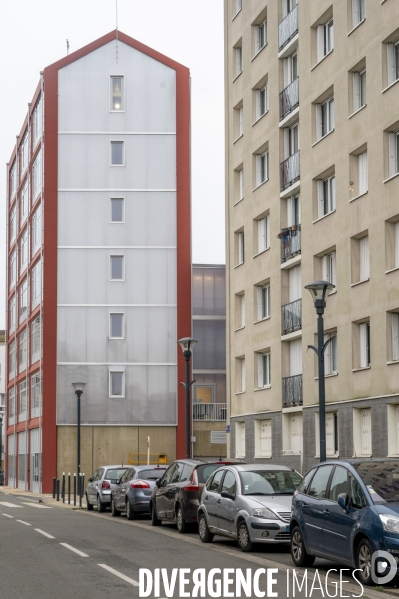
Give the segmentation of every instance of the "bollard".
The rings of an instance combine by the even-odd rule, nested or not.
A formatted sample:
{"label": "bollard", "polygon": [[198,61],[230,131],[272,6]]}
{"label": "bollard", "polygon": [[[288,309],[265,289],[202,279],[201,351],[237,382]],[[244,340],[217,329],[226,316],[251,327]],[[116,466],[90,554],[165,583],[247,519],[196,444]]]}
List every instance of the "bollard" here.
{"label": "bollard", "polygon": [[56,493],[57,497],[56,498],[58,502],[60,499],[60,481],[58,478],[56,481]]}
{"label": "bollard", "polygon": [[73,482],[74,490],[74,506],[76,506],[76,473],[74,473],[74,484]]}
{"label": "bollard", "polygon": [[70,505],[70,472],[68,472],[68,505]]}
{"label": "bollard", "polygon": [[65,472],[63,472],[62,479],[62,488],[61,492],[62,498],[62,502],[65,503]]}
{"label": "bollard", "polygon": [[53,477],[53,493],[52,495],[54,499],[56,495],[56,477]]}
{"label": "bollard", "polygon": [[79,507],[82,508],[82,475],[83,474],[79,473]]}

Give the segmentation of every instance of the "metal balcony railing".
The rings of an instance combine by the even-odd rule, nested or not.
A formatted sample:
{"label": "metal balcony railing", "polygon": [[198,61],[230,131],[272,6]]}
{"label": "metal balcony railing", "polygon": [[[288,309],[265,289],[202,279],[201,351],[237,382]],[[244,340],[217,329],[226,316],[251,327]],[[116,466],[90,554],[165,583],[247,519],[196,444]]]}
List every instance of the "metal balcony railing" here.
{"label": "metal balcony railing", "polygon": [[298,77],[288,85],[280,94],[280,120],[282,119],[296,108],[299,104],[299,77]]}
{"label": "metal balcony railing", "polygon": [[291,185],[300,178],[300,150],[290,156],[280,164],[280,171],[281,191],[282,191]]}
{"label": "metal balcony railing", "polygon": [[298,5],[296,5],[279,24],[279,51],[295,36],[298,31]]}
{"label": "metal balcony railing", "polygon": [[226,407],[226,403],[193,403],[193,420],[196,421],[226,421],[226,416],[227,412]]}
{"label": "metal balcony railing", "polygon": [[281,261],[282,263],[301,253],[301,226],[300,224],[282,230],[278,236],[281,240]]}
{"label": "metal balcony railing", "polygon": [[284,335],[298,330],[302,328],[302,319],[301,315],[302,305],[302,299],[299,299],[282,306],[282,334]]}
{"label": "metal balcony railing", "polygon": [[288,377],[282,379],[283,407],[289,407],[293,406],[302,405],[302,374]]}

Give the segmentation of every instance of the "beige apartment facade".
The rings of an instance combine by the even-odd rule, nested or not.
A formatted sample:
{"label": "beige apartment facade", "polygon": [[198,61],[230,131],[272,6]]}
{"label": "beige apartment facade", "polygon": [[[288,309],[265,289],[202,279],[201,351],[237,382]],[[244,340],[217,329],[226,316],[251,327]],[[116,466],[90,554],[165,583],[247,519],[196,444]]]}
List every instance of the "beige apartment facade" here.
{"label": "beige apartment facade", "polygon": [[303,471],[318,460],[318,375],[315,354],[306,347],[316,341],[316,314],[310,294],[303,288],[309,283],[323,278],[336,286],[328,298],[324,319],[326,338],[333,337],[326,353],[326,422],[328,458],[399,456],[399,42],[399,12],[395,0],[324,0],[298,3],[294,0],[225,0],[226,164],[227,407],[230,429],[228,442],[230,457],[284,463]]}

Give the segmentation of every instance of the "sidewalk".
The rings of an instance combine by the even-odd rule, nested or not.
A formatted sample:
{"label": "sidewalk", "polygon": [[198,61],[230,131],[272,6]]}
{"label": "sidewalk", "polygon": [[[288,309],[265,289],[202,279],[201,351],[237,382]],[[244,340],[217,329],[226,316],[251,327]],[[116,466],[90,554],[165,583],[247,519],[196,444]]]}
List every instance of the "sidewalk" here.
{"label": "sidewalk", "polygon": [[23,497],[33,502],[43,503],[47,505],[64,508],[77,510],[82,509],[86,509],[86,504],[85,497],[82,498],[82,508],[79,507],[79,498],[77,498],[77,504],[75,507],[73,504],[73,494],[71,494],[71,503],[69,506],[67,502],[68,497],[66,495],[64,504],[60,494],[60,502],[50,494],[35,493],[7,486],[0,486],[0,495],[2,494],[10,496],[14,496]]}

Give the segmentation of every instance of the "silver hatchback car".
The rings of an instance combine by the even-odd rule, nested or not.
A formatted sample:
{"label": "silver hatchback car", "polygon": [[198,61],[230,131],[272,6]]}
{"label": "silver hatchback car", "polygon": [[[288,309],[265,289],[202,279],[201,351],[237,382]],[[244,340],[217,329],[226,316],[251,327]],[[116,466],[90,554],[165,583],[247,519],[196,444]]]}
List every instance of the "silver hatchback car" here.
{"label": "silver hatchback car", "polygon": [[297,472],[286,466],[255,464],[225,466],[215,471],[204,487],[198,512],[199,534],[201,541],[205,543],[212,541],[215,534],[236,539],[240,548],[246,552],[251,551],[254,543],[290,543],[289,521],[290,523],[292,497],[302,478]]}
{"label": "silver hatchback car", "polygon": [[99,512],[104,512],[106,508],[110,506],[111,500],[111,490],[117,486],[116,484],[128,468],[128,466],[118,465],[112,465],[99,467],[89,479],[86,489],[86,506],[89,511],[96,505]]}

